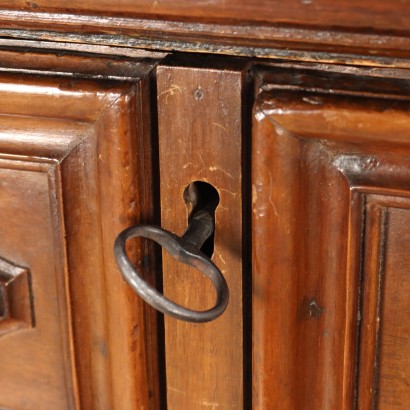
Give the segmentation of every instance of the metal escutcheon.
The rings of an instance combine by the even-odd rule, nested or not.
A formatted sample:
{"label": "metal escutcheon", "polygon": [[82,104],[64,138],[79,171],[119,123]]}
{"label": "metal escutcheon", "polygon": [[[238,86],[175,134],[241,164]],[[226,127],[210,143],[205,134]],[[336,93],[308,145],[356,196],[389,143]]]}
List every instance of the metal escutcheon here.
{"label": "metal escutcheon", "polygon": [[[201,246],[214,231],[214,225],[213,218],[210,213],[200,210],[193,215],[185,233],[180,237],[160,227],[148,225],[137,226],[128,228],[119,234],[115,241],[114,252],[117,263],[126,281],[143,300],[159,311],[178,319],[190,322],[207,322],[218,318],[226,309],[229,298],[229,293],[226,281],[219,269],[209,258],[200,251]],[[208,310],[202,311],[191,310],[173,302],[147,283],[140,274],[131,264],[126,254],[125,246],[127,240],[136,237],[146,238],[154,241],[166,249],[173,258],[182,263],[197,269],[210,279],[216,290],[216,302],[214,307]]]}

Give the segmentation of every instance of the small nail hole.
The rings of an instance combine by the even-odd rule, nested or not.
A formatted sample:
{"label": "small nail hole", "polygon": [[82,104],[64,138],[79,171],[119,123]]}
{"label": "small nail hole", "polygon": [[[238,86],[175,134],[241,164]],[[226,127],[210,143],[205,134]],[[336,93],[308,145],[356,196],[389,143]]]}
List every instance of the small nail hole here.
{"label": "small nail hole", "polygon": [[203,91],[199,88],[195,90],[194,94],[194,98],[197,100],[202,100],[204,95]]}

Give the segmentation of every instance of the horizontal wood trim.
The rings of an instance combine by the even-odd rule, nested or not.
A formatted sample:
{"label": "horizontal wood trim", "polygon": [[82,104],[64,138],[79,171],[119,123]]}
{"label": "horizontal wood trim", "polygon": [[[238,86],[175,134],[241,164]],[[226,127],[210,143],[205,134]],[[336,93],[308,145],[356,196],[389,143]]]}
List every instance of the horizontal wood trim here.
{"label": "horizontal wood trim", "polygon": [[[409,144],[409,118],[410,106],[409,101],[387,101],[382,98],[378,99],[368,99],[326,95],[322,94],[310,95],[306,93],[289,91],[285,92],[279,91],[275,92],[263,92],[258,98],[257,104],[260,111],[259,116],[267,115],[277,126],[287,130],[290,135],[319,138],[329,138],[335,140],[343,140],[350,135],[354,135],[357,142],[368,144],[387,141],[393,144]],[[385,121],[381,114],[387,111],[389,116],[389,121]],[[378,127],[373,126],[378,123]]]}
{"label": "horizontal wood trim", "polygon": [[[1,72],[25,72],[29,74],[49,74],[70,77],[74,77],[110,80],[133,81],[146,75],[151,71],[158,61],[167,55],[164,53],[133,49],[123,49],[121,54],[116,48],[118,57],[114,59],[109,55],[114,53],[113,47],[94,47],[83,45],[74,46],[69,43],[31,42],[23,43],[19,40],[2,40],[0,44],[8,48],[0,50]],[[28,47],[37,48],[31,52],[27,50]],[[10,47],[21,47],[11,50]],[[84,53],[90,53],[85,58]]]}
{"label": "horizontal wood trim", "polygon": [[[112,46],[147,48],[159,50],[206,52],[264,57],[282,57],[327,61],[336,60],[357,61],[372,61],[377,64],[396,65],[399,61],[410,58],[410,39],[408,31],[409,25],[401,27],[399,23],[392,26],[368,27],[371,20],[371,12],[367,16],[365,26],[350,26],[341,20],[334,24],[328,19],[316,24],[305,16],[297,21],[284,22],[279,19],[270,21],[236,21],[232,19],[214,19],[194,18],[190,21],[182,21],[183,16],[171,16],[173,20],[159,20],[157,13],[147,16],[121,16],[82,14],[64,12],[41,12],[35,11],[10,10],[4,9],[0,10],[0,37],[17,37],[47,40],[56,40]],[[406,14],[402,10],[396,13],[397,18]]]}
{"label": "horizontal wood trim", "polygon": [[93,1],[73,0],[68,3],[64,0],[56,0],[52,2],[45,0],[4,0],[1,8],[12,10],[23,10],[31,12],[46,12],[82,14],[129,17],[154,17],[168,20],[175,17],[190,21],[202,21],[206,20],[277,24],[281,23],[316,26],[330,26],[377,30],[409,30],[410,16],[410,6],[408,2],[397,0],[392,0],[388,2],[365,0],[357,4],[348,0],[335,2],[331,0],[289,0],[285,2],[278,0],[243,0],[227,1],[223,0],[203,1],[182,0],[176,1],[163,1],[141,0],[137,2],[133,0],[124,0],[117,2],[107,0]]}

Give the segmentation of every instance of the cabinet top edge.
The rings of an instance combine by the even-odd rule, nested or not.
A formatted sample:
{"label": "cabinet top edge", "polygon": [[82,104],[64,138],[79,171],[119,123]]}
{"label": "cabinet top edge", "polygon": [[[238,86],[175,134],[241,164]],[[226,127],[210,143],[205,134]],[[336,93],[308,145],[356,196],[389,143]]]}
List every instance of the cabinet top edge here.
{"label": "cabinet top edge", "polygon": [[56,14],[87,15],[102,18],[116,17],[125,19],[130,18],[143,18],[165,20],[179,20],[189,22],[204,22],[261,25],[283,24],[294,25],[324,27],[341,27],[349,29],[409,31],[410,15],[410,2],[406,0],[392,0],[388,2],[380,0],[363,0],[359,3],[347,0],[336,2],[332,0],[288,0],[284,2],[280,0],[223,0],[203,1],[181,0],[171,2],[146,0],[123,0],[115,2],[108,0],[71,0],[68,5],[65,0],[55,0],[51,2],[47,0],[3,0],[1,6],[3,12],[11,14],[19,12],[25,12],[34,16],[41,13]]}
{"label": "cabinet top edge", "polygon": [[[58,1],[53,11],[47,11],[47,7],[38,2],[35,11],[26,11],[23,6],[8,9],[3,4],[0,10],[0,37],[8,37],[112,46],[148,49],[162,51],[198,52],[234,55],[261,58],[293,58],[298,60],[347,62],[365,65],[389,65],[410,67],[410,6],[407,14],[406,7],[391,9],[391,17],[384,15],[386,23],[379,24],[381,11],[376,12],[370,8],[365,19],[353,21],[337,15],[321,20],[309,19],[305,16],[287,20],[280,18],[280,13],[265,20],[259,20],[241,10],[248,17],[241,19],[228,18],[223,14],[214,16],[204,7],[203,14],[189,16],[182,14],[176,15],[159,12],[134,12],[120,13],[120,5],[117,14],[109,10],[103,13],[98,5],[95,9],[58,9]],[[335,17],[341,17],[338,21],[333,21]],[[262,3],[261,9],[268,7]],[[327,11],[332,15],[332,8]]]}

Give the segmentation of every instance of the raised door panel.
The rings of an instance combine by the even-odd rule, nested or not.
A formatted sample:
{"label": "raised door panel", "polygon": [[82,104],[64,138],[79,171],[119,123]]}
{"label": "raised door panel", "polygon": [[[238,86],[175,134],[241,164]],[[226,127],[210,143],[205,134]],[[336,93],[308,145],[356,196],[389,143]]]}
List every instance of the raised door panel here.
{"label": "raised door panel", "polygon": [[[116,235],[125,227],[150,216],[149,193],[149,157],[144,150],[149,134],[147,111],[147,84],[143,81],[90,81],[53,77],[29,77],[3,74],[0,78],[0,284],[0,407],[14,410],[33,409],[139,409],[154,406],[157,399],[152,376],[156,370],[154,354],[150,355],[148,346],[155,346],[151,327],[155,320],[121,278],[114,259],[112,247]],[[6,278],[22,277],[19,288]],[[139,177],[143,172],[146,181],[140,183]],[[141,247],[135,247],[135,254],[142,252]]]}
{"label": "raised door panel", "polygon": [[[337,80],[342,81],[344,76],[328,74],[328,82],[319,85],[315,73],[296,73],[285,85],[283,73],[278,72],[262,79],[254,110],[253,153],[253,401],[255,409],[352,409],[357,408],[406,409],[410,400],[408,359],[410,355],[409,310],[408,298],[410,261],[409,216],[410,180],[410,104],[406,95],[399,95],[409,85],[405,80],[395,91],[391,88],[383,95],[383,86],[365,86],[375,80],[350,75],[348,89],[338,92]],[[366,90],[366,98],[361,97],[360,88]],[[315,84],[316,92],[312,91],[311,84]]]}
{"label": "raised door panel", "polygon": [[390,409],[406,409],[409,403],[410,355],[410,322],[408,318],[410,310],[410,301],[409,297],[410,287],[409,273],[410,269],[409,243],[410,239],[410,196],[397,196],[370,194],[366,199],[365,247],[363,257],[364,274],[363,279],[362,317],[360,331],[361,336],[359,370],[359,409],[371,408]]}
{"label": "raised door panel", "polygon": [[25,267],[29,274],[29,294],[22,295],[9,289],[3,300],[5,304],[27,302],[32,305],[32,317],[28,326],[21,328],[8,327],[6,317],[0,323],[0,330],[3,326],[0,342],[1,384],[0,406],[15,409],[22,409],[46,407],[68,409],[75,408],[73,365],[70,359],[67,308],[65,301],[63,265],[59,259],[58,248],[54,247],[54,232],[58,238],[58,224],[53,224],[52,211],[56,212],[50,200],[49,179],[47,173],[47,163],[10,160],[1,158],[0,163],[0,212],[1,216],[0,229],[2,239],[1,248],[2,256]]}

